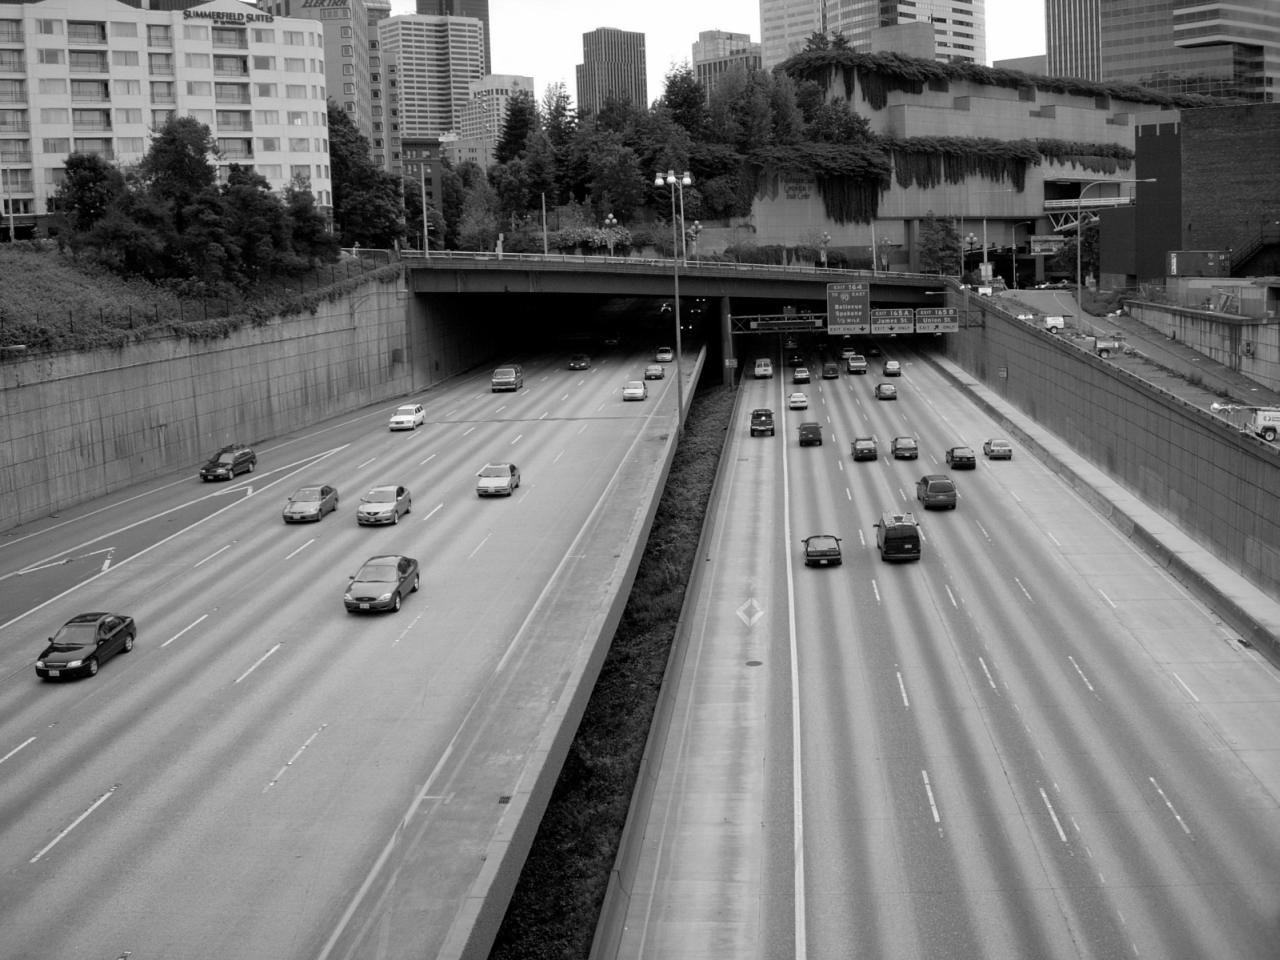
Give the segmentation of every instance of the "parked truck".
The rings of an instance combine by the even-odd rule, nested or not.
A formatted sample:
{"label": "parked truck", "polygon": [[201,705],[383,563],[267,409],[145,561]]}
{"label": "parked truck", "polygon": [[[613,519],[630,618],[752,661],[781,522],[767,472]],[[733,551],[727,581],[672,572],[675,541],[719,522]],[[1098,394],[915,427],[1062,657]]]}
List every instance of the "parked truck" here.
{"label": "parked truck", "polygon": [[1245,427],[1246,431],[1263,439],[1268,442],[1274,442],[1280,434],[1280,408],[1257,408],[1252,411]]}

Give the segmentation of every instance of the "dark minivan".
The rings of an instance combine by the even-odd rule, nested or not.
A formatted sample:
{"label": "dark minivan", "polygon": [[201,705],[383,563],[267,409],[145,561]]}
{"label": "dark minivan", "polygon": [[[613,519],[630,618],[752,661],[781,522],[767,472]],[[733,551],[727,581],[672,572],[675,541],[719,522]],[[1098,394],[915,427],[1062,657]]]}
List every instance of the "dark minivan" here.
{"label": "dark minivan", "polygon": [[881,559],[887,562],[919,560],[921,556],[921,543],[918,525],[912,513],[885,513],[875,525],[877,532],[877,545]]}

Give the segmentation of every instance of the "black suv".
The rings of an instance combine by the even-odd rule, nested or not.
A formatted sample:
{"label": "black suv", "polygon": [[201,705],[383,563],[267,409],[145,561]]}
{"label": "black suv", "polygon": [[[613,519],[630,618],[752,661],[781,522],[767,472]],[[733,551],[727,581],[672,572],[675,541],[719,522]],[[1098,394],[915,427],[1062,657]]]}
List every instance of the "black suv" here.
{"label": "black suv", "polygon": [[229,480],[241,473],[252,473],[256,466],[256,455],[250,447],[239,444],[231,444],[218,451],[200,470],[201,480]]}
{"label": "black suv", "polygon": [[750,432],[752,436],[763,435],[775,436],[775,424],[773,410],[766,408],[759,408],[752,411],[750,426]]}

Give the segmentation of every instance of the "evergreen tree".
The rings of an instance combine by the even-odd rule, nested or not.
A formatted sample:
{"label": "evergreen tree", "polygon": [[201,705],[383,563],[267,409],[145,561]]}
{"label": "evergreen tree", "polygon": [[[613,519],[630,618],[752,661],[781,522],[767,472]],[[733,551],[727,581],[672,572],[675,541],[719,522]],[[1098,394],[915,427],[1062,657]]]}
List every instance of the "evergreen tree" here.
{"label": "evergreen tree", "polygon": [[688,62],[672,67],[666,76],[664,94],[657,104],[668,110],[673,121],[684,129],[691,138],[701,138],[706,134],[707,122],[706,90],[698,80]]}
{"label": "evergreen tree", "polygon": [[494,158],[497,163],[506,163],[522,155],[531,132],[539,129],[540,125],[536,104],[530,91],[521,90],[512,95],[509,101],[500,138],[495,148]]}

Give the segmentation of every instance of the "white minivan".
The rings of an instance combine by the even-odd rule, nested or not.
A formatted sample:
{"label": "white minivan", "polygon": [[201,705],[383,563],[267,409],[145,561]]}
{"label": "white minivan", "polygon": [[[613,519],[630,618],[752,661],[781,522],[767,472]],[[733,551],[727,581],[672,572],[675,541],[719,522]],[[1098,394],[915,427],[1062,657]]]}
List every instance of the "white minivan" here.
{"label": "white minivan", "polygon": [[757,379],[773,378],[773,369],[771,360],[767,358],[760,358],[755,361],[754,376]]}

